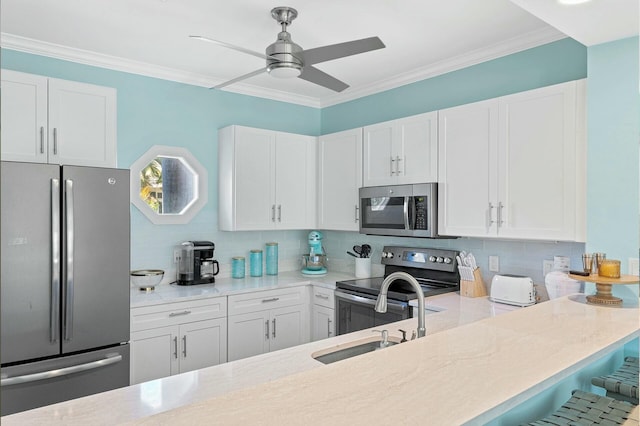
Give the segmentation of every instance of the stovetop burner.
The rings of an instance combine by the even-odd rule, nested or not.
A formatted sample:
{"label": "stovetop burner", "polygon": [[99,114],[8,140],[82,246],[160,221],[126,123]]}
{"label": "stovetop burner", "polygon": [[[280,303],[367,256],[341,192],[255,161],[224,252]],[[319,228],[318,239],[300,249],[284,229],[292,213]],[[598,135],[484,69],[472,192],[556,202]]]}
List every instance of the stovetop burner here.
{"label": "stovetop burner", "polygon": [[[380,291],[384,278],[394,272],[401,271],[409,273],[420,283],[425,297],[459,290],[459,275],[457,271],[456,258],[457,252],[450,250],[385,246],[382,255],[382,262],[385,266],[385,277],[369,278],[340,281],[336,283],[336,288],[358,295],[367,295],[377,297]],[[417,294],[413,288],[407,281],[397,280],[390,285],[387,296],[390,299],[406,302],[417,298]]]}

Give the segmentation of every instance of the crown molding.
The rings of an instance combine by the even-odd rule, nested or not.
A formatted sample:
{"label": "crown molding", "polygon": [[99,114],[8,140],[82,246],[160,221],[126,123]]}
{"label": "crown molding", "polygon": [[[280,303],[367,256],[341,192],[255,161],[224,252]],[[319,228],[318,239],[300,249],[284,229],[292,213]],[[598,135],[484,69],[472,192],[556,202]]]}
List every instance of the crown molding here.
{"label": "crown molding", "polygon": [[[369,85],[351,88],[345,92],[337,93],[319,99],[261,87],[245,83],[239,83],[224,89],[229,92],[317,108],[327,107],[378,93],[481,63],[487,61],[566,38],[566,35],[551,27],[547,27],[507,40],[503,42],[402,74]],[[45,42],[5,33],[0,33],[0,47],[8,49],[103,68],[209,88],[221,83],[222,81],[203,75],[151,64]]]}

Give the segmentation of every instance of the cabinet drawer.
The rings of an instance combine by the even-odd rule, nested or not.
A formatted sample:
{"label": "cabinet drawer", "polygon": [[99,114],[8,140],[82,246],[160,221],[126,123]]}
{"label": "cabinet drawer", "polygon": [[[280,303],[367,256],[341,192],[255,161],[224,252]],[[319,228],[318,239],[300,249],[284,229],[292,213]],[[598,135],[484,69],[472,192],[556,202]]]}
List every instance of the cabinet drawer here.
{"label": "cabinet drawer", "polygon": [[135,308],[131,309],[131,332],[148,329],[180,324],[188,322],[205,320],[226,317],[227,313],[227,297],[219,297],[196,300]]}
{"label": "cabinet drawer", "polygon": [[312,304],[323,306],[328,308],[333,309],[335,305],[334,290],[328,289],[326,288],[313,286],[312,299]]}
{"label": "cabinet drawer", "polygon": [[305,298],[306,287],[291,288],[263,291],[228,296],[228,309],[229,315],[234,315],[260,311],[308,303]]}

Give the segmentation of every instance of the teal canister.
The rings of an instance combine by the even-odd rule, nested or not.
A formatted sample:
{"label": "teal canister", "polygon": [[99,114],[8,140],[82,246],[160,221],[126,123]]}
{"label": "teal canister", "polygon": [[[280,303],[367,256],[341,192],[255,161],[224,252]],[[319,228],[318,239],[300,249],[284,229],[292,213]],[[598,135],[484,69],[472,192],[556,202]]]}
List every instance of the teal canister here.
{"label": "teal canister", "polygon": [[262,250],[250,250],[250,275],[253,277],[258,277],[262,276],[262,264],[263,254]]}
{"label": "teal canister", "polygon": [[245,258],[243,257],[233,257],[232,260],[232,278],[244,278],[245,276]]}
{"label": "teal canister", "polygon": [[278,275],[278,243],[274,242],[269,242],[271,243],[266,243],[266,275]]}

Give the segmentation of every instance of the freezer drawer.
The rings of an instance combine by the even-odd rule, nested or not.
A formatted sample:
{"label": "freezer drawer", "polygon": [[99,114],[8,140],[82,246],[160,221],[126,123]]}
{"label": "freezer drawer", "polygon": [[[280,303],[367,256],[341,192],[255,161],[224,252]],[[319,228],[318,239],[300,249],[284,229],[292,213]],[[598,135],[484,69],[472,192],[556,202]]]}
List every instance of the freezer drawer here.
{"label": "freezer drawer", "polygon": [[6,415],[101,392],[129,385],[129,344],[48,360],[8,367],[1,369],[0,394],[0,415]]}

